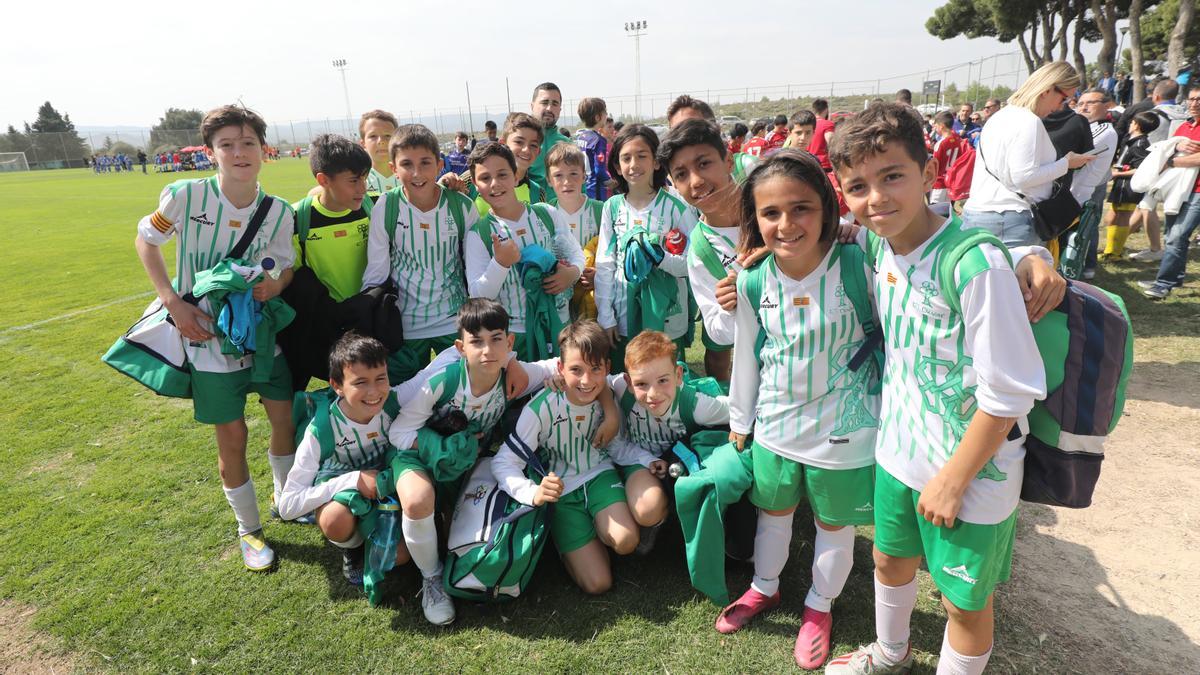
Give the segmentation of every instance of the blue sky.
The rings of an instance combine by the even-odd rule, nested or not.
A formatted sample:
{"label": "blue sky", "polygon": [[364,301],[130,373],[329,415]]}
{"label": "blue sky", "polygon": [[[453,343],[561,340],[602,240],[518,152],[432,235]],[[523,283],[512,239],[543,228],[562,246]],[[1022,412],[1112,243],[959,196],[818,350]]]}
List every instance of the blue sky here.
{"label": "blue sky", "polygon": [[[346,58],[350,104],[354,114],[379,106],[399,114],[465,109],[468,80],[478,127],[484,106],[493,114],[505,105],[507,76],[514,109],[523,109],[534,84],[548,79],[559,84],[569,105],[586,95],[608,98],[610,110],[633,113],[634,44],[624,33],[624,22],[641,19],[650,25],[641,42],[643,110],[665,108],[669,95],[686,92],[718,99],[783,95],[791,83],[791,94],[828,92],[828,81],[868,81],[835,89],[840,93],[919,87],[925,69],[963,63],[1018,49],[991,39],[939,41],[924,30],[924,22],[940,2],[917,0],[890,1],[756,2],[753,17],[739,10],[752,4],[710,1],[573,3],[523,3],[532,9],[519,11],[512,2],[310,2],[123,2],[119,4],[70,1],[54,5],[52,18],[39,3],[25,2],[5,10],[7,30],[1,43],[0,125],[33,121],[37,107],[47,99],[79,125],[151,125],[167,106],[205,109],[240,99],[273,122],[346,116],[340,74],[330,65],[334,58]],[[984,81],[1017,65],[1020,59],[1011,57],[983,64]],[[968,69],[964,65],[948,75],[964,83]],[[907,78],[871,80],[918,72]]]}

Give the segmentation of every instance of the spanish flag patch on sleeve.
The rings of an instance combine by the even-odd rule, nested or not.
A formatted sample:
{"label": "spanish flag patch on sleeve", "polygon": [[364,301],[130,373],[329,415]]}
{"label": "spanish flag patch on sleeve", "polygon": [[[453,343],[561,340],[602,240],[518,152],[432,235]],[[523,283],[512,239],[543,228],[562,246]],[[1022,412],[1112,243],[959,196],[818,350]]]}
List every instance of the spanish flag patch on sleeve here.
{"label": "spanish flag patch on sleeve", "polygon": [[161,211],[155,211],[150,217],[150,221],[154,228],[161,233],[166,233],[173,227],[173,223],[162,214]]}

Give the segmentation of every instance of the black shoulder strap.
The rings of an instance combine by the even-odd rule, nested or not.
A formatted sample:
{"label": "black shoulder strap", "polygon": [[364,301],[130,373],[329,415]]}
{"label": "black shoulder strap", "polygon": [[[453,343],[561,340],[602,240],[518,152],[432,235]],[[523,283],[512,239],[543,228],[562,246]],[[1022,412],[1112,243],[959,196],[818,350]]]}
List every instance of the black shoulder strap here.
{"label": "black shoulder strap", "polygon": [[232,259],[241,258],[245,253],[261,227],[274,201],[270,195],[265,195],[254,212],[246,229],[234,248],[230,251],[226,257]]}

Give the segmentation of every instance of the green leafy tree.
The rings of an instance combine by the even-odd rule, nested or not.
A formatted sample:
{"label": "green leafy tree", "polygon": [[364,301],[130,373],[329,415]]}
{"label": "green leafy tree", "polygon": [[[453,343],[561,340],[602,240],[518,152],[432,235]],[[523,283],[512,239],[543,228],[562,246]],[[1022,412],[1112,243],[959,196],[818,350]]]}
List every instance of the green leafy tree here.
{"label": "green leafy tree", "polygon": [[199,110],[189,109],[168,108],[157,124],[151,128],[149,146],[154,148],[165,147],[182,147],[190,145],[197,145],[202,142],[199,132],[204,113]]}
{"label": "green leafy tree", "polygon": [[69,166],[82,166],[82,161],[87,151],[86,145],[77,132],[69,116],[61,114],[48,101],[39,107],[36,120],[33,124],[25,123],[25,134],[28,138],[30,147],[27,153],[32,153],[29,161],[48,168],[57,168]]}

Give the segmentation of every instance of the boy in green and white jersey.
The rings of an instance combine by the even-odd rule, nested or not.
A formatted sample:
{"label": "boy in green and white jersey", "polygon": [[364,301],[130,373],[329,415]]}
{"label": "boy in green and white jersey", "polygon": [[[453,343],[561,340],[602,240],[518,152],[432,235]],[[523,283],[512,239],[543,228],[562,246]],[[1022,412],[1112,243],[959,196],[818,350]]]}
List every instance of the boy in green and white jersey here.
{"label": "boy in green and white jersey", "polygon": [[[403,533],[409,551],[427,583],[434,587],[423,594],[423,606],[426,617],[431,623],[442,625],[454,620],[454,604],[440,592],[442,568],[434,520],[435,488],[431,470],[421,460],[415,450],[419,432],[431,417],[461,410],[470,428],[485,436],[500,424],[511,400],[527,396],[542,388],[544,381],[556,373],[556,359],[532,363],[512,362],[523,369],[527,385],[507,392],[504,364],[509,362],[513,339],[508,330],[509,317],[501,305],[494,300],[474,298],[464,304],[458,316],[459,336],[454,348],[446,350],[420,375],[424,381],[415,393],[402,407],[399,415],[388,431],[390,443],[401,451],[393,465],[397,468],[396,489],[403,513]],[[616,434],[617,419],[614,413],[605,432],[609,438]],[[608,404],[615,413],[610,395]],[[514,373],[514,364],[506,372]]]}
{"label": "boy in green and white jersey", "polygon": [[[198,422],[215,425],[219,469],[226,497],[236,516],[244,563],[252,570],[267,570],[274,562],[274,553],[264,540],[255,492],[246,461],[247,428],[244,417],[246,398],[251,390],[259,393],[271,425],[270,460],[277,492],[282,489],[294,456],[290,374],[277,346],[269,382],[251,382],[252,355],[237,357],[223,354],[206,299],[195,305],[183,299],[191,293],[197,273],[211,269],[234,250],[262,201],[268,197],[256,182],[263,159],[266,125],[258,114],[232,104],[207,112],[201,126],[207,156],[217,165],[217,174],[209,178],[174,182],[162,191],[157,210],[139,221],[135,248],[157,294],[183,336],[192,377],[194,417]],[[293,212],[285,200],[274,197],[266,216],[241,258],[255,265],[270,256],[282,274],[279,279],[264,278],[253,287],[253,298],[264,302],[277,296],[291,279]],[[170,281],[160,247],[178,235],[175,282]]]}
{"label": "boy in green and white jersey", "polygon": [[586,196],[583,189],[586,169],[586,159],[582,150],[574,144],[560,143],[552,148],[544,160],[549,179],[557,196],[554,204],[561,219],[567,222],[571,233],[576,237],[583,252],[585,263],[571,299],[571,318],[595,318],[595,307],[593,295],[595,271],[594,265],[603,203]]}
{"label": "boy in green and white jersey", "polygon": [[669,500],[662,482],[667,474],[667,463],[662,457],[680,441],[685,441],[701,427],[726,427],[729,422],[729,400],[727,396],[711,396],[693,389],[684,393],[683,366],[678,363],[677,345],[661,331],[644,331],[629,342],[625,354],[626,373],[609,377],[609,384],[622,411],[622,432],[611,451],[614,461],[625,478],[628,505],[641,531],[638,553],[649,552],[658,530],[667,517]]}
{"label": "boy in green and white jersey", "polygon": [[[534,396],[519,417],[515,431],[493,460],[493,472],[501,488],[519,503],[536,506],[556,502],[550,521],[551,532],[570,575],[585,593],[598,594],[607,591],[613,583],[607,547],[622,555],[631,553],[638,544],[638,527],[626,504],[623,484],[606,451],[595,447],[591,440],[605,413],[597,399],[606,388],[610,345],[607,335],[595,321],[582,319],[565,327],[558,338],[561,355],[558,368],[566,384],[561,393],[547,389]],[[516,444],[538,454],[549,473],[539,484],[524,476],[525,463],[507,444]]]}
{"label": "boy in green and white jersey", "polygon": [[740,224],[742,218],[740,185],[731,174],[733,159],[722,140],[719,128],[707,120],[691,118],[678,122],[664,139],[658,150],[658,161],[668,169],[668,175],[684,200],[701,213],[688,245],[687,264],[691,292],[701,313],[706,373],[723,381],[729,381],[732,363],[731,352],[734,339],[734,313],[721,307],[716,298],[719,287],[732,287],[740,266],[737,262],[737,248],[741,239]]}
{"label": "boy in green and white jersey", "polygon": [[556,271],[544,278],[542,290],[553,298],[558,320],[564,324],[570,320],[569,309],[570,291],[580,275],[584,260],[579,243],[562,217],[550,205],[538,204],[527,206],[518,201],[513,188],[518,165],[509,148],[499,143],[477,146],[468,160],[474,182],[491,206],[491,212],[467,233],[464,249],[467,284],[471,297],[497,298],[511,317],[510,332],[515,334],[517,353],[524,358],[545,351],[544,345],[526,344],[528,297],[518,267],[525,247],[536,245],[552,253],[558,261]]}
{"label": "boy in green and white jersey", "polygon": [[[881,241],[874,259],[874,285],[884,331],[886,360],[880,430],[876,447],[875,540],[876,642],[830,662],[827,673],[907,672],[912,664],[909,624],[917,593],[916,572],[924,556],[949,618],[941,649],[939,672],[982,674],[991,652],[993,637],[992,591],[1009,577],[1024,456],[1025,414],[1047,393],[1043,365],[1029,326],[1020,288],[1003,250],[985,244],[967,253],[956,266],[953,290],[940,287],[937,262],[962,225],[956,216],[945,220],[928,209],[923,198],[936,177],[936,167],[928,160],[920,124],[902,105],[876,104],[838,127],[829,149],[849,208]],[[948,292],[958,295],[957,310],[946,299]]]}
{"label": "boy in green and white jersey", "polygon": [[401,314],[405,345],[389,358],[389,374],[395,382],[407,380],[429,362],[432,354],[451,347],[456,337],[456,316],[467,296],[462,255],[463,235],[475,225],[478,216],[464,195],[438,186],[436,179],[442,165],[436,136],[423,125],[404,125],[391,140],[391,165],[402,184],[388,191],[377,200],[372,211],[366,265],[361,288],[379,285],[390,278],[397,286],[397,305]]}
{"label": "boy in green and white jersey", "polygon": [[[527,113],[511,113],[507,116],[499,138],[500,144],[505,145],[513,154],[516,164],[515,184],[514,193],[520,203],[531,204],[547,201],[546,186],[530,173],[530,168],[539,156],[544,138],[544,131],[541,123]],[[474,189],[475,204],[481,217],[488,215],[491,209],[490,203],[483,195],[479,186],[472,181],[471,185]]]}
{"label": "boy in green and white jersey", "polygon": [[[313,174],[321,189],[314,195],[293,205],[297,215],[297,231],[294,240],[296,267],[308,266],[327,289],[334,301],[340,302],[357,294],[361,290],[363,274],[367,263],[367,250],[370,215],[364,204],[371,159],[366,150],[348,139],[332,134],[323,134],[314,138],[310,146],[309,160]],[[301,219],[306,218],[301,209],[307,209],[308,228],[301,240]]]}
{"label": "boy in green and white jersey", "polygon": [[360,144],[371,156],[372,166],[367,177],[367,195],[374,200],[387,191],[399,187],[400,179],[391,168],[390,143],[398,128],[397,119],[391,113],[378,109],[365,112],[360,119]]}

